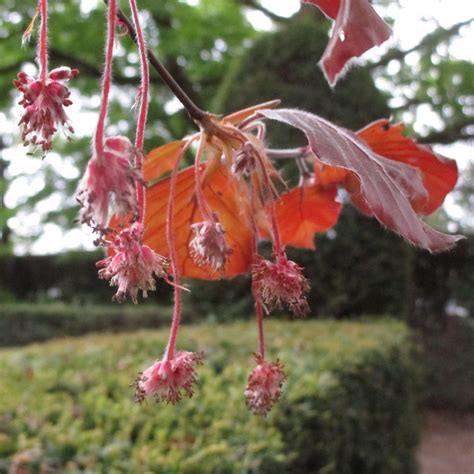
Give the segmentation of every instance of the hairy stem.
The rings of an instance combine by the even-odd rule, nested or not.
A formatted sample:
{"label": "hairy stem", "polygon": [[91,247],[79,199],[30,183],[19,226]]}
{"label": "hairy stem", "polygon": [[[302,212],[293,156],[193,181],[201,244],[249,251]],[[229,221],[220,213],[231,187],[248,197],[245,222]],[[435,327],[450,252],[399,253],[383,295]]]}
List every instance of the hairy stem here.
{"label": "hairy stem", "polygon": [[38,53],[38,57],[40,69],[40,78],[42,82],[46,81],[48,72],[47,44],[47,10],[48,4],[47,0],[39,0],[41,15],[41,20],[39,42]]}
{"label": "hairy stem", "polygon": [[[141,170],[142,168],[142,161],[144,142],[144,136],[148,110],[149,82],[149,70],[147,58],[147,54],[145,42],[139,18],[136,0],[130,0],[130,6],[135,27],[137,42],[140,54],[141,68],[140,108],[136,132],[135,144],[136,152],[136,167]],[[139,222],[143,221],[145,202],[145,190],[143,184],[139,184],[137,188],[137,197],[139,212],[138,218]]]}
{"label": "hairy stem", "polygon": [[272,230],[273,236],[273,247],[275,255],[281,255],[283,252],[283,248],[281,242],[280,233],[277,221],[276,214],[275,199],[272,192],[272,186],[270,178],[263,162],[262,158],[258,155],[259,162],[263,177],[265,185],[268,191],[269,195],[269,202],[268,204]]}
{"label": "hairy stem", "polygon": [[200,169],[203,152],[204,151],[205,135],[203,131],[200,135],[200,138],[194,164],[195,168],[195,179],[196,183],[195,188],[196,197],[198,206],[203,216],[204,221],[209,221],[213,223],[214,219],[210,210],[207,204],[203,195],[201,176],[201,169]]}
{"label": "hairy stem", "polygon": [[105,64],[101,102],[98,121],[95,136],[95,148],[96,156],[99,162],[103,160],[104,148],[104,135],[105,123],[107,114],[109,97],[111,82],[113,55],[114,42],[115,38],[116,12],[116,0],[110,0],[108,3],[108,12],[107,25],[108,23],[105,60]]}
{"label": "hairy stem", "polygon": [[174,304],[173,316],[169,339],[165,353],[164,360],[169,360],[173,359],[175,352],[176,341],[180,323],[181,311],[181,300],[182,288],[180,285],[181,274],[178,265],[173,225],[174,221],[173,215],[174,211],[174,202],[176,190],[177,176],[181,161],[186,151],[194,140],[190,139],[183,147],[174,167],[171,175],[170,188],[168,200],[166,226],[166,238],[169,251],[169,255],[171,271],[173,277],[174,289],[174,295],[175,299]]}
{"label": "hairy stem", "polygon": [[260,298],[256,298],[256,312],[258,329],[259,345],[259,353],[264,359],[265,355],[265,344],[264,337],[263,318],[264,320],[263,306],[260,300]]}
{"label": "hairy stem", "polygon": [[271,159],[294,159],[303,158],[307,156],[311,151],[309,146],[305,146],[297,148],[289,149],[266,149],[267,156]]}

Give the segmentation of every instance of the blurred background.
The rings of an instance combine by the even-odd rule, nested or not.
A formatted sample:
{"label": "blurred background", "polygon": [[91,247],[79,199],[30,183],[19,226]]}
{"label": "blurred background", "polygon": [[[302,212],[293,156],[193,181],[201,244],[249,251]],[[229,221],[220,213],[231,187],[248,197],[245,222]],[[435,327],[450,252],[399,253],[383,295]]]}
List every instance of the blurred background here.
{"label": "blurred background", "polygon": [[[68,0],[50,3],[50,66],[65,65],[80,69],[80,75],[70,83],[74,105],[67,110],[76,131],[72,143],[57,137],[53,151],[43,158],[22,146],[16,125],[22,112],[12,82],[19,70],[35,75],[35,34],[30,45],[21,48],[21,36],[35,12],[35,1],[0,0],[0,346],[18,346],[64,336],[76,337],[49,345],[0,351],[0,401],[0,473],[23,464],[40,468],[136,473],[139,465],[157,472],[397,472],[417,470],[413,460],[418,409],[468,413],[474,411],[474,63],[474,7],[463,0],[374,0],[375,9],[394,27],[393,39],[365,56],[332,91],[317,64],[327,42],[331,24],[317,9],[300,5],[299,0],[177,0],[140,2],[148,43],[187,92],[203,109],[222,114],[279,97],[284,106],[306,109],[355,130],[382,116],[405,122],[412,137],[457,161],[461,178],[441,209],[427,220],[441,231],[461,233],[467,237],[453,251],[435,256],[411,247],[347,205],[336,228],[317,238],[317,252],[290,250],[290,256],[302,264],[311,283],[311,321],[292,324],[283,313],[275,318],[271,341],[283,361],[303,377],[307,363],[317,378],[307,380],[307,392],[299,393],[289,379],[288,398],[274,415],[264,420],[265,433],[246,414],[242,399],[231,414],[241,431],[230,435],[230,426],[214,426],[225,401],[215,398],[216,376],[245,383],[245,372],[225,373],[232,350],[250,367],[241,350],[256,350],[242,335],[250,332],[253,305],[247,277],[215,283],[191,281],[184,311],[190,345],[210,350],[210,362],[203,376],[207,402],[188,402],[187,408],[149,407],[143,413],[119,400],[127,379],[146,362],[160,356],[166,332],[134,332],[168,326],[172,293],[164,284],[137,306],[111,303],[112,289],[96,278],[95,263],[102,255],[92,244],[93,236],[74,222],[77,208],[73,195],[87,162],[98,109],[104,37],[104,4],[96,0]],[[404,439],[384,439],[386,451],[380,449],[380,430],[362,446],[356,442],[376,425],[363,425],[365,407],[354,405],[357,396],[346,358],[354,343],[354,379],[364,367],[373,380],[397,379],[390,408],[392,419],[379,418],[381,431],[405,414]],[[126,35],[117,41],[108,133],[133,137],[137,113],[132,109],[139,80],[139,57]],[[154,72],[146,144],[147,151],[193,131],[193,124]],[[269,130],[269,142],[279,146],[295,144],[296,136],[277,128]],[[184,415],[197,426],[211,427],[216,439],[189,432],[177,420]],[[305,355],[303,363],[292,359],[302,349],[327,361],[313,367]],[[78,338],[89,332],[124,333],[116,339]],[[333,342],[325,346],[307,335],[304,325]],[[370,383],[359,393],[362,405],[375,389]],[[347,425],[326,419],[347,411]],[[304,433],[293,443],[281,433]],[[127,423],[120,416],[133,410],[135,421]],[[334,435],[340,443],[334,446],[320,440]],[[99,396],[94,394],[94,382],[105,381]],[[304,459],[307,439],[315,458]],[[345,390],[353,397],[333,406]],[[73,360],[66,359],[71,347],[80,354]],[[115,407],[117,413],[106,418],[107,406]],[[373,356],[377,353],[386,365],[379,367]],[[69,381],[59,383],[56,378],[69,374]],[[32,401],[41,415],[30,414]],[[241,387],[235,386],[236,401],[241,395]],[[230,461],[219,466],[219,456]],[[197,457],[187,466],[186,456]],[[67,418],[59,407],[68,406]],[[258,448],[262,436],[269,441]],[[110,370],[121,374],[109,379]],[[303,436],[310,424],[311,436]]]}

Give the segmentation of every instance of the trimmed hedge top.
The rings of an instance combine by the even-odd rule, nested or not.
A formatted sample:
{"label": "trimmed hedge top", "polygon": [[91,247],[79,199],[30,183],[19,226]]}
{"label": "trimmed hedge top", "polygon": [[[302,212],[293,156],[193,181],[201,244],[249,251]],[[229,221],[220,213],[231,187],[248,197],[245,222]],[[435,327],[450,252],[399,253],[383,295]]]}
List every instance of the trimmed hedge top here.
{"label": "trimmed hedge top", "polygon": [[409,473],[414,471],[413,450],[417,440],[417,427],[415,415],[415,382],[417,373],[413,363],[409,332],[403,324],[390,320],[366,323],[314,322],[267,322],[268,347],[284,364],[289,376],[281,401],[265,419],[252,416],[245,407],[243,392],[248,374],[253,368],[251,353],[255,349],[256,330],[252,324],[204,325],[182,328],[179,350],[205,350],[206,364],[198,369],[199,381],[194,398],[182,400],[177,406],[133,404],[130,385],[137,373],[160,356],[166,342],[166,331],[141,332],[130,335],[91,336],[77,339],[65,339],[14,350],[0,350],[0,473],[7,469],[11,462],[67,472],[241,473],[249,472]]}

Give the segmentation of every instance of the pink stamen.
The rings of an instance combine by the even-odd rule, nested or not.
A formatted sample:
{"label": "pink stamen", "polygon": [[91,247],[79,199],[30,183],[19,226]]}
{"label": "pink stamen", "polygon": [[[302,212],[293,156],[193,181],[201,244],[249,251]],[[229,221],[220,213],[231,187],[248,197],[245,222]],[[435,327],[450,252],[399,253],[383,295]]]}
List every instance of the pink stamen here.
{"label": "pink stamen", "polygon": [[108,245],[108,249],[115,254],[100,261],[95,265],[99,268],[99,278],[109,280],[111,286],[118,286],[117,291],[113,298],[120,303],[129,295],[136,305],[139,290],[143,291],[143,297],[147,298],[147,292],[156,290],[155,277],[166,278],[166,272],[167,262],[165,258],[155,252],[148,246],[143,244],[143,224],[136,222],[131,227],[123,229]]}
{"label": "pink stamen", "polygon": [[267,312],[275,308],[282,308],[284,304],[292,311],[295,316],[302,317],[306,315],[309,311],[309,306],[307,302],[305,294],[309,289],[309,283],[303,274],[303,269],[293,261],[287,259],[285,253],[274,256],[274,261],[267,260],[259,256],[252,268],[252,287],[256,301],[260,300]]}
{"label": "pink stamen", "polygon": [[135,400],[140,403],[149,397],[154,397],[156,402],[160,402],[165,401],[174,405],[185,395],[191,398],[194,392],[194,386],[197,380],[197,376],[194,367],[201,364],[203,359],[203,353],[184,352],[180,351],[175,353],[172,358],[165,358],[164,360],[156,362],[142,373],[140,373],[136,381],[135,392]]}
{"label": "pink stamen", "polygon": [[212,220],[208,221],[200,222],[194,224],[190,227],[195,233],[195,237],[190,241],[189,246],[191,255],[196,264],[200,266],[210,266],[215,272],[223,271],[232,251],[228,246],[224,237],[225,233],[223,225],[219,222],[216,213],[211,213]]}
{"label": "pink stamen", "polygon": [[283,384],[287,377],[283,369],[282,365],[278,360],[274,362],[266,362],[262,354],[255,354],[255,358],[257,363],[256,367],[249,376],[248,383],[244,393],[246,398],[246,402],[249,409],[255,414],[261,416],[266,416],[272,407],[279,399],[281,395],[281,389]]}
{"label": "pink stamen", "polygon": [[93,227],[102,232],[106,230],[109,214],[110,205],[113,204],[115,213],[121,216],[130,216],[131,220],[137,219],[138,209],[136,187],[141,181],[140,171],[133,167],[134,147],[127,138],[118,136],[106,138],[102,160],[95,156],[89,161],[86,172],[79,186],[76,198],[81,206],[79,213],[79,221]]}
{"label": "pink stamen", "polygon": [[53,136],[58,129],[62,129],[67,136],[74,132],[64,108],[71,105],[70,93],[64,82],[74,77],[80,72],[76,69],[71,69],[67,67],[60,67],[52,71],[47,75],[45,80],[32,78],[23,72],[18,73],[17,79],[12,82],[23,95],[19,103],[25,110],[19,123],[22,131],[22,139],[25,145],[31,144],[42,148],[45,153],[51,149]]}

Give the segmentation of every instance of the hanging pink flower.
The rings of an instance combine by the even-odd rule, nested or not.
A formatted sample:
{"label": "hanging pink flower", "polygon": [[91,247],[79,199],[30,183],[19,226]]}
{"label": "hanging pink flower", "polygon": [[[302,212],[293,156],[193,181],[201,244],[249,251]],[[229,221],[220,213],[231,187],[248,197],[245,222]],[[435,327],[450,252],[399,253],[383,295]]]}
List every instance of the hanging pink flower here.
{"label": "hanging pink flower", "polygon": [[184,395],[190,398],[193,394],[193,387],[197,380],[197,376],[195,370],[195,365],[201,364],[203,359],[203,353],[183,352],[176,352],[173,358],[156,362],[142,373],[140,373],[136,381],[135,396],[135,400],[141,403],[147,398],[153,396],[156,402],[160,402],[165,401],[169,403],[176,404]]}
{"label": "hanging pink flower", "polygon": [[250,375],[248,381],[244,394],[246,398],[247,405],[252,412],[257,415],[264,416],[269,412],[272,407],[280,398],[282,386],[287,377],[283,369],[282,365],[278,360],[274,362],[266,362],[261,354],[255,354],[257,365]]}
{"label": "hanging pink flower", "polygon": [[189,242],[190,251],[191,255],[196,263],[201,266],[209,266],[215,271],[220,271],[224,270],[225,265],[232,252],[227,244],[224,236],[225,232],[222,224],[217,221],[217,216],[213,215],[212,220],[207,220],[203,222],[195,223],[191,227],[195,233],[195,237]]}
{"label": "hanging pink flower", "polygon": [[113,299],[119,302],[123,302],[128,294],[134,303],[137,303],[137,297],[139,289],[143,292],[143,296],[147,298],[147,291],[155,291],[155,277],[166,277],[167,260],[156,253],[149,247],[143,244],[143,225],[137,222],[130,227],[123,230],[117,235],[113,242],[109,244],[109,248],[115,254],[95,263],[99,270],[98,274],[101,279],[110,280],[110,285],[119,287]]}
{"label": "hanging pink flower", "polygon": [[115,213],[122,216],[130,215],[136,216],[138,212],[137,193],[137,183],[141,182],[141,172],[133,165],[135,153],[134,147],[126,137],[117,136],[105,139],[104,152],[102,157],[95,156],[89,161],[86,173],[79,187],[76,198],[81,207],[79,214],[79,222],[90,225],[94,225],[100,230],[104,230],[107,225],[111,200],[115,206]]}
{"label": "hanging pink flower", "polygon": [[233,156],[233,161],[231,169],[232,174],[236,175],[249,176],[252,171],[256,168],[257,162],[257,151],[252,143],[248,141],[243,144],[240,148],[236,150]]}
{"label": "hanging pink flower", "polygon": [[32,144],[42,148],[43,152],[49,151],[52,146],[52,137],[56,131],[61,130],[68,136],[74,132],[64,108],[71,105],[70,92],[64,83],[79,74],[79,70],[66,67],[60,67],[49,72],[44,80],[32,78],[23,72],[18,73],[17,78],[13,83],[23,96],[19,103],[25,110],[19,124],[22,130],[22,139],[25,145]]}
{"label": "hanging pink flower", "polygon": [[309,290],[309,283],[302,273],[304,269],[292,261],[287,259],[286,255],[283,253],[276,256],[274,261],[270,261],[261,257],[257,257],[257,263],[253,265],[252,272],[253,289],[256,297],[260,299],[266,310],[268,312],[275,308],[282,308],[284,304],[292,311],[295,316],[302,317],[306,315],[309,311],[309,307],[304,293]]}

